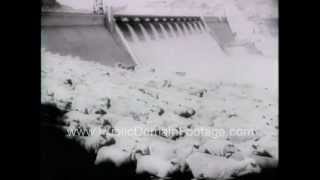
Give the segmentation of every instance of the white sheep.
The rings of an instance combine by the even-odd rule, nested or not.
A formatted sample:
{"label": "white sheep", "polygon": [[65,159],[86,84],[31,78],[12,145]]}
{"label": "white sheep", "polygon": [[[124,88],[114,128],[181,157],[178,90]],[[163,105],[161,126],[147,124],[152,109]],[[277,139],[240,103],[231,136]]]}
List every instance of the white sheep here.
{"label": "white sheep", "polygon": [[200,146],[199,151],[204,153],[208,153],[212,155],[219,156],[229,157],[230,156],[234,153],[238,151],[236,147],[231,143],[229,141],[223,140],[210,140]]}
{"label": "white sheep", "polygon": [[119,167],[130,162],[131,160],[131,153],[123,149],[116,145],[113,145],[109,146],[105,146],[99,149],[96,157],[95,164],[97,165],[105,162],[109,162],[113,164],[117,167]]}
{"label": "white sheep", "polygon": [[197,152],[192,153],[187,159],[187,163],[192,173],[195,178],[199,178],[222,179],[226,179],[230,178],[234,176],[239,176],[250,173],[256,172],[260,172],[260,168],[256,165],[254,160],[252,159],[246,159],[241,161],[237,161],[232,159],[223,158],[225,157],[213,156],[208,154]]}
{"label": "white sheep", "polygon": [[172,162],[168,160],[162,158],[158,156],[150,155],[143,155],[137,154],[136,157],[137,162],[136,173],[139,174],[146,174],[144,173],[151,175],[164,179],[168,177],[175,172],[179,170],[179,165]]}

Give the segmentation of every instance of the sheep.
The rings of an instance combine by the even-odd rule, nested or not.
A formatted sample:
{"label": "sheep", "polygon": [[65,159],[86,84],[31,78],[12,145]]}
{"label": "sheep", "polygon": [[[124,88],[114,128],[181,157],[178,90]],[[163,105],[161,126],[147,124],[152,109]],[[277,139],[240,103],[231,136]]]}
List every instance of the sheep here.
{"label": "sheep", "polygon": [[228,158],[229,157],[236,152],[239,151],[235,146],[235,145],[227,141],[223,140],[210,140],[200,146],[199,151],[205,153],[206,153],[217,156],[223,156]]}
{"label": "sheep", "polygon": [[165,179],[169,177],[174,173],[179,170],[179,165],[173,162],[162,158],[157,156],[151,155],[143,155],[137,154],[136,157],[137,160],[136,171],[137,174],[147,174],[161,178]]}
{"label": "sheep", "polygon": [[250,173],[256,173],[260,172],[260,169],[253,159],[246,159],[241,161],[237,161],[232,159],[228,159],[223,157],[218,156],[214,156],[207,154],[199,152],[194,152],[194,153],[190,155],[187,159],[187,163],[194,177],[194,178],[198,178],[221,179],[227,179],[231,178],[235,176],[239,176],[244,175]]}
{"label": "sheep", "polygon": [[95,165],[98,165],[106,162],[114,164],[117,167],[119,167],[130,162],[131,162],[131,153],[124,149],[122,149],[118,146],[116,145],[112,145],[110,146],[106,146],[102,147],[98,150],[95,162],[94,161]]}
{"label": "sheep", "polygon": [[136,161],[136,173],[139,174],[148,174],[162,179],[166,179],[167,178],[171,175],[176,172],[180,169],[179,164],[173,161],[172,161],[165,157],[157,153],[157,151],[152,151],[151,146],[148,146],[147,149],[135,149],[131,157],[132,160]]}

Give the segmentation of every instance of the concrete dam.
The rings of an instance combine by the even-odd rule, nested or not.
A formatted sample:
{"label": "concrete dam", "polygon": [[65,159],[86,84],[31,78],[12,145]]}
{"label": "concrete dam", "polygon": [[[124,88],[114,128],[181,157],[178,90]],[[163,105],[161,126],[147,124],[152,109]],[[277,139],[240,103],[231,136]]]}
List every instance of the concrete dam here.
{"label": "concrete dam", "polygon": [[175,62],[174,64],[199,64],[215,60],[225,55],[222,48],[233,41],[234,36],[226,18],[193,16],[145,15],[119,14],[99,15],[92,14],[63,12],[42,12],[41,19],[42,46],[48,51],[62,55],[77,56],[84,60],[95,61],[108,66],[113,66],[119,63],[126,65],[139,65],[143,66],[148,65],[167,66]]}

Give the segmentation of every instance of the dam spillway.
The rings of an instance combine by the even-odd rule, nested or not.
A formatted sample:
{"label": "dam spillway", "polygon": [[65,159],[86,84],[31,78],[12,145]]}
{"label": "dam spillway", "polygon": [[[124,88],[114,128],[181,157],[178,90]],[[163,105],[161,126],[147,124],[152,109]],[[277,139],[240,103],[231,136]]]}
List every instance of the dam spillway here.
{"label": "dam spillway", "polygon": [[124,37],[124,39],[134,54],[137,64],[146,65],[169,66],[173,64],[182,64],[202,63],[215,60],[215,58],[223,56],[223,54],[218,44],[210,34],[205,24],[201,18],[196,16],[186,17],[158,16],[135,16],[115,15],[114,18],[116,29],[120,35]]}
{"label": "dam spillway", "polygon": [[212,29],[206,22],[204,17],[196,16],[169,16],[114,14],[110,16],[76,13],[42,12],[41,21],[42,45],[46,50],[63,55],[79,56],[82,59],[96,61],[102,64],[109,65],[114,65],[118,63],[129,65],[142,65],[170,66],[173,68],[174,64],[186,65],[187,64],[199,64],[214,61],[225,55],[224,54],[219,43],[212,34]]}

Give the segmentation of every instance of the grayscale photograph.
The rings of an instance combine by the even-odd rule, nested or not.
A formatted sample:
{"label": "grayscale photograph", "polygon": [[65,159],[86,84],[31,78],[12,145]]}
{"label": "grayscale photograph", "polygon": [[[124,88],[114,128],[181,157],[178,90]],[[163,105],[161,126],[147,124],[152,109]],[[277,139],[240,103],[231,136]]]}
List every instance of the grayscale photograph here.
{"label": "grayscale photograph", "polygon": [[278,118],[279,92],[278,77],[279,51],[278,0],[41,0],[41,106],[40,137],[41,156],[40,167],[42,180],[77,180],[81,179],[92,180],[100,179],[109,180],[117,179],[142,180],[273,180],[278,179],[277,175],[279,163],[279,127]]}

